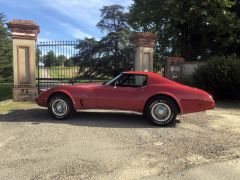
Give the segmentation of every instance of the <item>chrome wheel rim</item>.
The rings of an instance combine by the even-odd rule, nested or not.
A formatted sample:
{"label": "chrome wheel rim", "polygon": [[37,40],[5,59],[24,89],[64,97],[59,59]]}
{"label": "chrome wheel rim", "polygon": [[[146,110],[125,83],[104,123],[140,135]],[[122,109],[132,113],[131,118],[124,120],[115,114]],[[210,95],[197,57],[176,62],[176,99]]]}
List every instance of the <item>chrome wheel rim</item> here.
{"label": "chrome wheel rim", "polygon": [[61,99],[56,99],[52,104],[52,110],[55,115],[60,116],[64,116],[66,113],[68,109],[67,103],[63,100]]}
{"label": "chrome wheel rim", "polygon": [[171,111],[170,107],[167,104],[159,102],[155,104],[154,104],[151,109],[151,112],[152,116],[156,121],[163,122],[167,121],[170,117],[171,115]]}

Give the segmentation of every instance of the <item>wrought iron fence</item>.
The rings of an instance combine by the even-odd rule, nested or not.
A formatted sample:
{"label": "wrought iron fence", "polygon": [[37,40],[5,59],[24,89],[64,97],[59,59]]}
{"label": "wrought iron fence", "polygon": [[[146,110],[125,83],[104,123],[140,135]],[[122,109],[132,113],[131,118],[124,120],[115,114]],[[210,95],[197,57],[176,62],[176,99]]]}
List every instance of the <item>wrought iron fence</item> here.
{"label": "wrought iron fence", "polygon": [[36,74],[37,79],[38,89],[45,89],[64,84],[69,84],[85,82],[98,81],[103,81],[107,79],[111,78],[111,73],[105,74],[96,73],[96,67],[99,71],[100,67],[97,66],[96,62],[90,62],[92,61],[96,61],[95,59],[83,60],[78,56],[79,51],[78,46],[80,41],[48,41],[44,42],[39,42],[37,45],[36,55],[37,57],[37,76]]}

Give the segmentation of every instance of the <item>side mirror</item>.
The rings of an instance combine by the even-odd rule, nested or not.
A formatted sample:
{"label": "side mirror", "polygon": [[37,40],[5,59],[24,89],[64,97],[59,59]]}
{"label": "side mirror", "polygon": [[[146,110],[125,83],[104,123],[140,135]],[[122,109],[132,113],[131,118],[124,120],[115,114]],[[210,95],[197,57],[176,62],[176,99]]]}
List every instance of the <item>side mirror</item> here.
{"label": "side mirror", "polygon": [[117,81],[115,81],[114,86],[114,88],[117,88],[117,85],[120,83]]}

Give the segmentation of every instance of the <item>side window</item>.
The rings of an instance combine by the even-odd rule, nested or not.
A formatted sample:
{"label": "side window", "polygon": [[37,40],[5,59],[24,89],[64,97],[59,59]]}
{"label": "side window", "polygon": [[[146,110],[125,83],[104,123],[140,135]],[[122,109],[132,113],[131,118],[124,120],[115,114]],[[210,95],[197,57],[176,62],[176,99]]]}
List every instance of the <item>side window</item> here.
{"label": "side window", "polygon": [[127,78],[121,79],[123,80],[119,82],[119,86],[130,87],[139,87],[146,86],[147,84],[147,76],[143,75],[138,75],[130,74],[125,77]]}

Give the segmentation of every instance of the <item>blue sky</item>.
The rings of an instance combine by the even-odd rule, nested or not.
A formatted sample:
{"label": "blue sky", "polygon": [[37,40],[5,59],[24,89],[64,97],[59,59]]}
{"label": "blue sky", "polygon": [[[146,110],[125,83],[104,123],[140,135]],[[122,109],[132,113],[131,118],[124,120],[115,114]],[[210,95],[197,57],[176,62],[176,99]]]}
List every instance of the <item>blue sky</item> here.
{"label": "blue sky", "polygon": [[99,39],[104,35],[100,30],[95,27],[100,18],[100,10],[104,5],[119,4],[127,8],[133,3],[132,0],[0,0],[0,12],[4,12],[7,17],[7,20],[16,19],[21,19],[32,20],[37,23],[40,27],[40,33],[38,37],[38,41],[53,40],[70,40],[81,39],[85,37],[96,37],[94,38]]}

